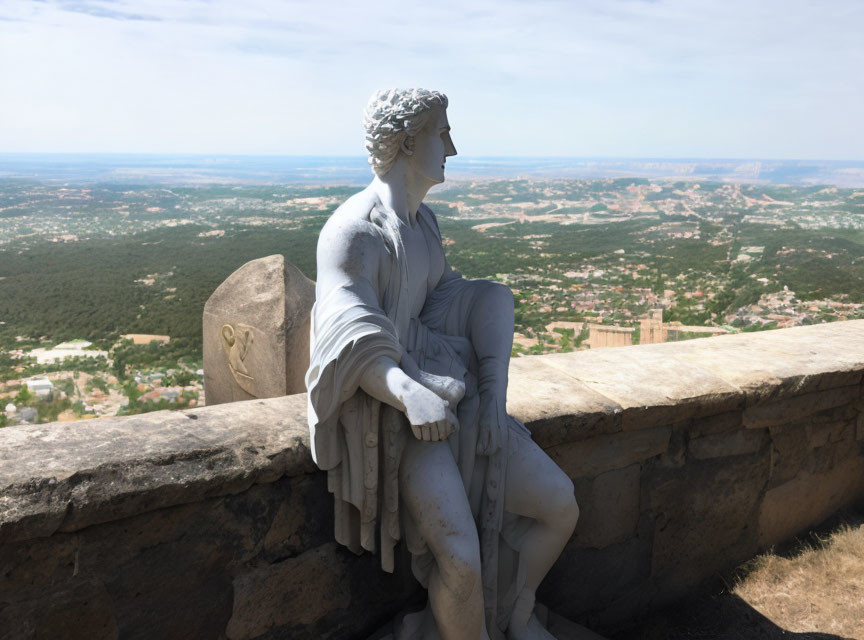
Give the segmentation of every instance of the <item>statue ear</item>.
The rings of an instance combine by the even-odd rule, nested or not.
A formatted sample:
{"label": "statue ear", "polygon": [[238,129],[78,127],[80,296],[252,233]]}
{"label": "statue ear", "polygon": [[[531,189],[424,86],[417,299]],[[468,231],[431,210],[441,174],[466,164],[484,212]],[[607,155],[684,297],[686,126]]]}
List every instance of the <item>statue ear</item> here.
{"label": "statue ear", "polygon": [[414,136],[406,135],[403,139],[400,145],[400,149],[408,156],[412,156],[414,152],[414,146],[415,140]]}

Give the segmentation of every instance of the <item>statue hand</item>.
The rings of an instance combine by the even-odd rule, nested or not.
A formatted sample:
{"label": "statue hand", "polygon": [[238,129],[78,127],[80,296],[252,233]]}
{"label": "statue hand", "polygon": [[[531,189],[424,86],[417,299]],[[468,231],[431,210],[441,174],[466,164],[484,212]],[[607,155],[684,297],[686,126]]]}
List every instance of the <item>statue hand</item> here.
{"label": "statue hand", "polygon": [[418,385],[403,398],[406,415],[411,425],[412,432],[418,440],[429,441],[438,441],[445,440],[457,430],[457,421],[447,402],[425,387]]}

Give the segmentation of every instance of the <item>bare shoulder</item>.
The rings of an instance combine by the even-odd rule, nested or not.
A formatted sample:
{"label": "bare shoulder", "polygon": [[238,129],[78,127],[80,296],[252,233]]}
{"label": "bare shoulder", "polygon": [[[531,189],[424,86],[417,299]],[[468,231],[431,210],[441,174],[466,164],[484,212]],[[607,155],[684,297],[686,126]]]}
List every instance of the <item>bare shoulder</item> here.
{"label": "bare shoulder", "polygon": [[335,267],[348,273],[368,273],[376,268],[383,247],[380,234],[375,225],[370,220],[370,214],[376,203],[375,197],[365,190],[347,199],[330,217],[320,232],[317,250],[317,261],[320,268]]}

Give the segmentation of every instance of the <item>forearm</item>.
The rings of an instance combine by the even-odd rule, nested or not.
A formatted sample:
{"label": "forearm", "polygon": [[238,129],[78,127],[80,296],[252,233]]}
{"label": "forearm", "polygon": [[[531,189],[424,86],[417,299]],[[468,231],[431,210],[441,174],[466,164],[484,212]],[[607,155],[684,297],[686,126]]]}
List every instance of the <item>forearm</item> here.
{"label": "forearm", "polygon": [[411,379],[392,358],[382,356],[369,365],[364,372],[360,382],[361,389],[371,396],[404,412],[406,411],[404,400],[408,393],[417,387],[418,383]]}

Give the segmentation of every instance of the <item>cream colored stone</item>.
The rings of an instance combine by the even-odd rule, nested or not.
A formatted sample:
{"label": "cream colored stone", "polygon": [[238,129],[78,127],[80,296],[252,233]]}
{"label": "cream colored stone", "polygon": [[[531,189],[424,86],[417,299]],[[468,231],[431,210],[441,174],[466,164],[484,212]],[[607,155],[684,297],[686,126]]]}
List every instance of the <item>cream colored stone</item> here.
{"label": "cream colored stone", "polygon": [[589,437],[595,435],[617,431],[621,429],[621,408],[617,404],[588,387],[578,380],[546,364],[546,356],[530,356],[511,360],[509,371],[510,382],[507,395],[507,411],[519,417],[531,430],[535,441],[544,448]]}
{"label": "cream colored stone", "polygon": [[203,348],[205,396],[208,405],[258,398],[277,397],[305,391],[304,376],[309,362],[309,327],[311,307],[314,302],[314,284],[281,255],[273,255],[246,263],[229,276],[215,291],[205,305],[203,319]]}
{"label": "cream colored stone", "polygon": [[842,460],[834,469],[822,474],[810,474],[803,471],[795,478],[766,492],[761,504],[758,525],[758,541],[761,548],[765,548],[788,539],[825,519],[841,507],[864,495],[864,458],[855,457]]}
{"label": "cream colored stone", "polygon": [[656,350],[657,344],[646,347],[625,347],[546,356],[546,363],[573,377],[622,407],[622,426],[624,430],[642,429],[695,417],[699,417],[734,410],[743,404],[743,396],[737,388],[711,372],[685,361],[680,361],[667,352]]}
{"label": "cream colored stone", "polygon": [[856,385],[811,392],[783,398],[766,404],[760,404],[746,408],[743,417],[743,423],[746,428],[760,428],[787,423],[798,422],[815,413],[854,402],[860,396],[860,388]]}
{"label": "cream colored stone", "polygon": [[689,362],[726,380],[743,391],[747,396],[748,405],[786,396],[839,386],[846,386],[860,382],[864,368],[864,319],[771,331],[723,336],[657,345],[651,345],[646,348],[671,354],[676,360]]}

